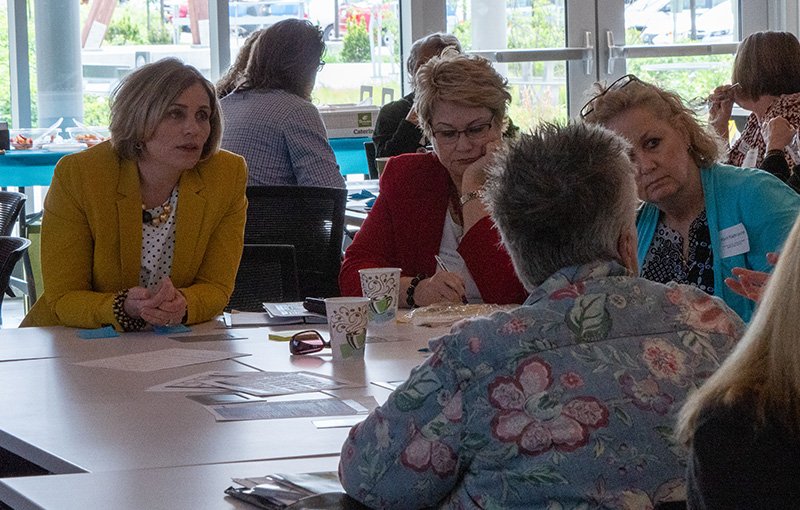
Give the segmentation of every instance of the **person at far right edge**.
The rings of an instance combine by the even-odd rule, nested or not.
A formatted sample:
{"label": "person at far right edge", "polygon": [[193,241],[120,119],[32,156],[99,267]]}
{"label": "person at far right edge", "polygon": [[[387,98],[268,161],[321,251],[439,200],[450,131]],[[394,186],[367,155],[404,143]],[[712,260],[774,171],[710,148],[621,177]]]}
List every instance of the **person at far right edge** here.
{"label": "person at far right edge", "polygon": [[795,223],[764,292],[746,295],[759,299],[759,305],[745,335],[722,365],[689,399],[681,411],[678,431],[680,440],[691,448],[687,471],[688,508],[692,510],[741,509],[771,510],[797,508],[800,504],[800,390],[800,324],[795,316],[800,298],[800,221]]}
{"label": "person at far right edge", "polygon": [[630,509],[667,508],[685,498],[685,451],[672,441],[675,416],[690,389],[698,386],[725,358],[743,331],[743,321],[723,302],[694,287],[673,283],[666,285],[637,277],[635,216],[636,194],[628,142],[599,126],[575,122],[566,126],[544,124],[513,142],[490,168],[484,198],[518,275],[530,296],[520,308],[457,323],[449,334],[431,341],[431,354],[385,402],[351,430],[342,450],[339,473],[347,495],[373,508],[404,510],[429,507],[453,509]]}

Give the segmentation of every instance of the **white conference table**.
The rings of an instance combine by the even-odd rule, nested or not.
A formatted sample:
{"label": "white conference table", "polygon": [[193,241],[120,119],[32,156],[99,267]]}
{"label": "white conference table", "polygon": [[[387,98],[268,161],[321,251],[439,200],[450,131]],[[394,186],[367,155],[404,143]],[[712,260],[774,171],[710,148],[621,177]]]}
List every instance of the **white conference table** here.
{"label": "white conference table", "polygon": [[219,464],[168,468],[11,478],[0,480],[0,501],[17,510],[51,509],[66,510],[107,509],[122,510],[172,510],[181,509],[204,510],[252,510],[256,507],[225,495],[224,490],[234,484],[230,478],[259,477],[274,473],[300,473],[337,470],[339,455],[334,456],[268,461]]}
{"label": "white conference table", "polygon": [[[369,382],[405,380],[410,370],[424,360],[426,354],[418,350],[427,346],[428,340],[448,330],[395,325],[380,333],[390,342],[367,343],[364,361],[332,362],[330,354],[290,356],[286,343],[267,340],[270,331],[294,331],[315,327],[325,333],[326,325],[244,329],[219,329],[218,323],[206,323],[179,337],[231,332],[242,339],[205,342],[183,342],[150,333],[125,334],[116,339],[82,340],[70,328],[3,329],[3,341],[22,346],[25,341],[33,342],[38,359],[21,359],[10,352],[4,356],[18,361],[0,361],[0,446],[56,474],[120,472],[310,457],[338,456],[349,428],[316,428],[312,418],[218,422],[202,406],[178,392],[147,392],[149,387],[183,377],[211,370],[238,371],[258,370],[279,371],[306,370],[356,383],[357,387],[328,392],[343,398],[372,396],[381,404],[390,392]],[[242,352],[252,356],[151,372],[133,372],[81,366],[74,362],[174,347]],[[0,479],[0,501],[13,496],[20,487],[30,487],[32,493],[61,479],[52,475],[38,478],[41,482],[26,482],[21,479]]]}

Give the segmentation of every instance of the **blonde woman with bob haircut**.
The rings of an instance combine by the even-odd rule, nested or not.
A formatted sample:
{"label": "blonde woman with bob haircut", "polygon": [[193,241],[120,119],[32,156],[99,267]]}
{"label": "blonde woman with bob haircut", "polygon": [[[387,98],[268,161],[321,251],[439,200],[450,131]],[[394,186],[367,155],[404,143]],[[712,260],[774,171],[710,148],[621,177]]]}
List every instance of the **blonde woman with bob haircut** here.
{"label": "blonde woman with bob haircut", "polygon": [[630,141],[632,159],[636,167],[635,179],[639,198],[644,202],[637,218],[638,246],[637,254],[641,277],[662,283],[674,282],[692,285],[721,298],[746,321],[750,319],[754,306],[753,302],[730,289],[724,282],[736,267],[759,271],[770,271],[766,253],[778,250],[788,234],[800,208],[800,199],[794,191],[769,173],[758,170],[738,168],[717,163],[720,151],[719,139],[697,120],[693,112],[685,106],[678,95],[642,81],[633,75],[626,75],[607,87],[597,84],[592,99],[580,110],[584,121],[603,125]]}
{"label": "blonde woman with bob haircut", "polygon": [[381,192],[365,222],[346,252],[339,279],[342,295],[361,295],[358,269],[377,267],[399,267],[402,271],[400,282],[400,306],[412,307],[447,302],[522,303],[525,294],[481,197],[488,164],[502,144],[501,135],[507,122],[506,111],[511,98],[506,81],[485,58],[465,55],[447,48],[441,55],[432,58],[418,69],[416,76],[416,106],[422,131],[433,142],[433,152],[399,155],[389,160],[381,177]]}
{"label": "blonde woman with bob haircut", "polygon": [[221,313],[230,298],[242,250],[247,204],[245,193],[247,171],[243,158],[219,149],[222,127],[220,112],[213,85],[194,68],[175,59],[166,59],[141,67],[123,79],[113,95],[110,121],[111,140],[59,160],[45,203],[42,228],[42,271],[46,290],[23,321],[22,326],[63,326],[93,328],[109,324],[122,331],[135,331],[155,326],[172,326],[206,321]]}
{"label": "blonde woman with bob haircut", "polygon": [[689,509],[719,508],[748,508],[771,509],[796,508],[800,499],[800,414],[800,327],[796,315],[800,300],[800,220],[794,226],[748,330],[733,352],[703,386],[690,397],[681,411],[678,430],[680,440],[692,448],[687,472]]}

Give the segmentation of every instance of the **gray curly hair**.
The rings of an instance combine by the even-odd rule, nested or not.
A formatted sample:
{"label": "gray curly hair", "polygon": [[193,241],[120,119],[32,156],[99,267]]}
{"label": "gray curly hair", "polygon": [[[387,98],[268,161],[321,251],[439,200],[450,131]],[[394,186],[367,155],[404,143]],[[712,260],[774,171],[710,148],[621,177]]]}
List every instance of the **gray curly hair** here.
{"label": "gray curly hair", "polygon": [[600,260],[619,260],[618,243],[621,232],[633,226],[635,221],[636,196],[633,178],[634,168],[628,156],[629,143],[602,126],[576,122],[565,125],[546,123],[512,141],[507,149],[501,152],[489,170],[484,199],[523,285],[530,292],[559,269]]}

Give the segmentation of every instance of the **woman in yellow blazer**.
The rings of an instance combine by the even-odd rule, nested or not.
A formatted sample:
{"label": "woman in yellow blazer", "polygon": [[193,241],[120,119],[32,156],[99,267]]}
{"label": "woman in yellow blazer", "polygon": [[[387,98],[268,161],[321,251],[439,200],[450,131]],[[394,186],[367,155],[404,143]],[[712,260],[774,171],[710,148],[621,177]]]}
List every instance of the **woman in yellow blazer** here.
{"label": "woman in yellow blazer", "polygon": [[222,311],[230,298],[242,251],[247,204],[245,192],[247,172],[243,158],[219,149],[222,128],[218,103],[212,85],[195,69],[172,58],[143,66],[125,78],[115,92],[111,110],[111,141],[60,159],[45,201],[42,228],[42,268],[45,291],[25,318],[21,326],[65,325],[92,329],[107,324],[124,331],[135,331],[148,327],[207,321]]}

